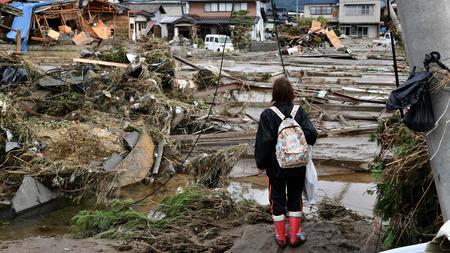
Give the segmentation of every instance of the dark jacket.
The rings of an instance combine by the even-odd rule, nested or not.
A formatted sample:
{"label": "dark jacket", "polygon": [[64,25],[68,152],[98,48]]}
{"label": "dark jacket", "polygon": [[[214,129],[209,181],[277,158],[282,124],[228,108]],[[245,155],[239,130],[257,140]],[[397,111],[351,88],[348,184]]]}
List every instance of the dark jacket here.
{"label": "dark jacket", "polygon": [[[271,109],[266,109],[261,113],[258,130],[257,132],[255,146],[255,156],[257,167],[261,169],[266,169],[266,172],[269,177],[282,178],[300,176],[300,169],[297,168],[281,169],[276,158],[275,151],[275,147],[277,140],[278,128],[282,121]],[[301,126],[306,138],[307,143],[311,145],[315,144],[317,137],[317,132],[304,109],[300,107],[295,117],[296,122]],[[290,115],[293,105],[291,102],[276,102],[274,105],[285,115]]]}

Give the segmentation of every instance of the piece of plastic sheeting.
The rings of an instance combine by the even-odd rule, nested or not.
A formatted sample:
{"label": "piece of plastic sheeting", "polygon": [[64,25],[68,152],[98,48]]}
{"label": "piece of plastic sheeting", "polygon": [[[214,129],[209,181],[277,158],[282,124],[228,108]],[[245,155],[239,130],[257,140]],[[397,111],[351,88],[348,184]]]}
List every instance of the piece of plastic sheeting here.
{"label": "piece of plastic sheeting", "polygon": [[315,166],[313,162],[312,157],[313,150],[311,145],[308,145],[308,162],[306,168],[305,183],[303,191],[303,194],[305,198],[308,202],[310,204],[315,204],[317,201],[318,195],[317,197],[318,191],[318,175]]}

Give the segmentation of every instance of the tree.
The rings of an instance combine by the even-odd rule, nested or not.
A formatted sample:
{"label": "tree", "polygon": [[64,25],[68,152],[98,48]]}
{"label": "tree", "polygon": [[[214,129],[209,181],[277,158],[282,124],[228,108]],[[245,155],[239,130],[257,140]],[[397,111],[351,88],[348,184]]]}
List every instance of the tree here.
{"label": "tree", "polygon": [[232,40],[234,48],[243,49],[249,46],[250,42],[250,36],[249,32],[252,31],[252,28],[254,24],[253,18],[248,15],[248,11],[243,10],[236,12],[232,13],[231,23],[234,27]]}

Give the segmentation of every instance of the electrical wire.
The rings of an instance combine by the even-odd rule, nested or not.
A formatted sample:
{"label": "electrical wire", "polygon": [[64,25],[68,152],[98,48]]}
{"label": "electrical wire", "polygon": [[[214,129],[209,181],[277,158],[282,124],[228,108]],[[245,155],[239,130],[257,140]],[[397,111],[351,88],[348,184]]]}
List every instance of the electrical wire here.
{"label": "electrical wire", "polygon": [[284,74],[287,79],[288,77],[288,73],[287,73],[285,68],[283,56],[282,54],[281,43],[279,39],[277,24],[277,15],[278,17],[276,6],[274,0],[271,1],[272,6],[272,10],[274,26],[275,34],[277,42],[278,50],[280,58],[283,71]]}
{"label": "electrical wire", "polygon": [[[210,117],[212,113],[214,107],[218,92],[218,90],[222,76],[223,65],[226,45],[228,37],[226,35],[224,42],[222,52],[220,65],[218,79],[215,88],[213,99],[209,108],[209,110],[202,127],[203,128],[206,124]],[[276,19],[277,13],[276,8],[274,0],[272,0],[272,4],[274,24],[275,33],[277,41],[278,50],[280,57],[281,63],[285,77],[288,78],[288,75],[286,71],[282,53],[280,40],[279,39],[278,31],[276,23],[277,17]],[[174,176],[173,175],[167,179],[158,187],[148,194],[142,198],[131,203],[129,206],[137,204],[145,200],[153,195],[157,192],[169,182]],[[188,159],[191,155],[197,145],[201,135],[205,132],[201,131],[197,136],[197,137],[189,152],[181,164],[181,166],[184,166]],[[232,3],[232,10],[230,14],[228,24],[231,25],[234,9],[234,3]]]}
{"label": "electrical wire", "polygon": [[[391,46],[392,52],[395,77],[395,78],[397,89],[400,85],[398,71],[397,61],[396,57],[395,46],[395,40],[391,29],[390,34]],[[391,0],[387,0],[387,7],[389,18],[391,15],[390,10]],[[403,110],[399,109],[401,117],[404,118],[404,115]]]}
{"label": "electrical wire", "polygon": [[[223,46],[219,71],[218,80],[217,80],[213,97],[208,113],[201,128],[205,126],[209,119],[212,113],[214,107],[218,92],[218,90],[222,76],[222,72],[225,52],[228,36],[226,35],[223,45]],[[163,187],[173,178],[175,174],[167,178],[159,187],[158,187],[148,194],[142,198],[131,203],[129,206],[137,204],[145,200],[153,195],[157,192]],[[193,152],[198,143],[199,140],[204,131],[200,131],[195,140],[195,141],[190,150],[184,159],[180,166],[183,167]],[[234,7],[234,3],[232,3],[232,11],[230,12],[229,21],[229,25],[231,24],[232,16],[233,18]]]}

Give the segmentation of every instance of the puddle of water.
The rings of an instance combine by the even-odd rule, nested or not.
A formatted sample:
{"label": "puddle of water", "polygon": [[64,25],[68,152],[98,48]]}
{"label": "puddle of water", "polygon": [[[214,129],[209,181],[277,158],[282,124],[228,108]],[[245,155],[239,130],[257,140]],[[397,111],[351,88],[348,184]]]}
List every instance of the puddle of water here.
{"label": "puddle of water", "polygon": [[0,240],[18,240],[35,236],[61,236],[70,233],[70,225],[72,217],[81,210],[87,208],[87,205],[83,204],[76,206],[70,205],[72,204],[65,201],[57,205],[62,205],[61,208],[55,211],[49,212],[43,215],[39,215],[30,217],[20,216],[12,220],[4,220],[0,221]]}
{"label": "puddle of water", "polygon": [[[371,189],[375,186],[372,177],[369,173],[352,173],[350,174],[344,174],[333,176],[325,176],[319,178],[319,201],[326,196],[336,199],[341,202],[344,206],[361,214],[369,216],[373,216],[373,211],[376,196],[368,194],[367,190]],[[260,204],[265,205],[269,205],[268,194],[268,178],[265,176],[256,176],[243,178],[235,179],[226,189],[236,198],[253,200]],[[308,208],[305,208],[306,213]]]}
{"label": "puddle of water", "polygon": [[[35,236],[60,237],[71,232],[71,219],[81,210],[90,209],[94,209],[95,199],[79,205],[74,205],[69,202],[61,203],[60,209],[40,215],[29,217],[20,217],[10,220],[0,220],[0,240],[18,240]],[[135,206],[136,211],[148,213],[153,208],[165,197],[173,194],[181,187],[185,187],[191,177],[178,174],[164,187],[150,198]],[[136,184],[122,189],[119,197],[122,199],[132,199],[137,200],[143,198],[154,190],[157,185]]]}
{"label": "puddle of water", "polygon": [[[6,221],[0,221],[0,240],[18,240],[35,236],[51,236],[60,237],[70,232],[71,218],[81,210],[94,208],[93,203],[96,201],[85,201],[91,204],[72,205],[72,203],[63,203],[61,209],[38,216],[28,217],[19,217],[15,219]],[[319,184],[320,189],[319,196],[338,197],[345,206],[360,213],[371,216],[373,211],[373,207],[375,202],[375,196],[368,195],[366,191],[373,186],[371,175],[367,173],[352,173],[350,174],[345,174],[321,176]],[[265,176],[251,176],[243,178],[233,178],[227,189],[231,193],[237,197],[254,200],[261,204],[268,205],[268,178]],[[176,175],[166,186],[150,198],[135,207],[135,209],[141,212],[148,213],[165,197],[173,194],[188,184],[192,177],[187,175]],[[121,199],[132,199],[137,200],[144,197],[153,191],[157,185],[151,185],[137,184],[122,189],[120,196]]]}

